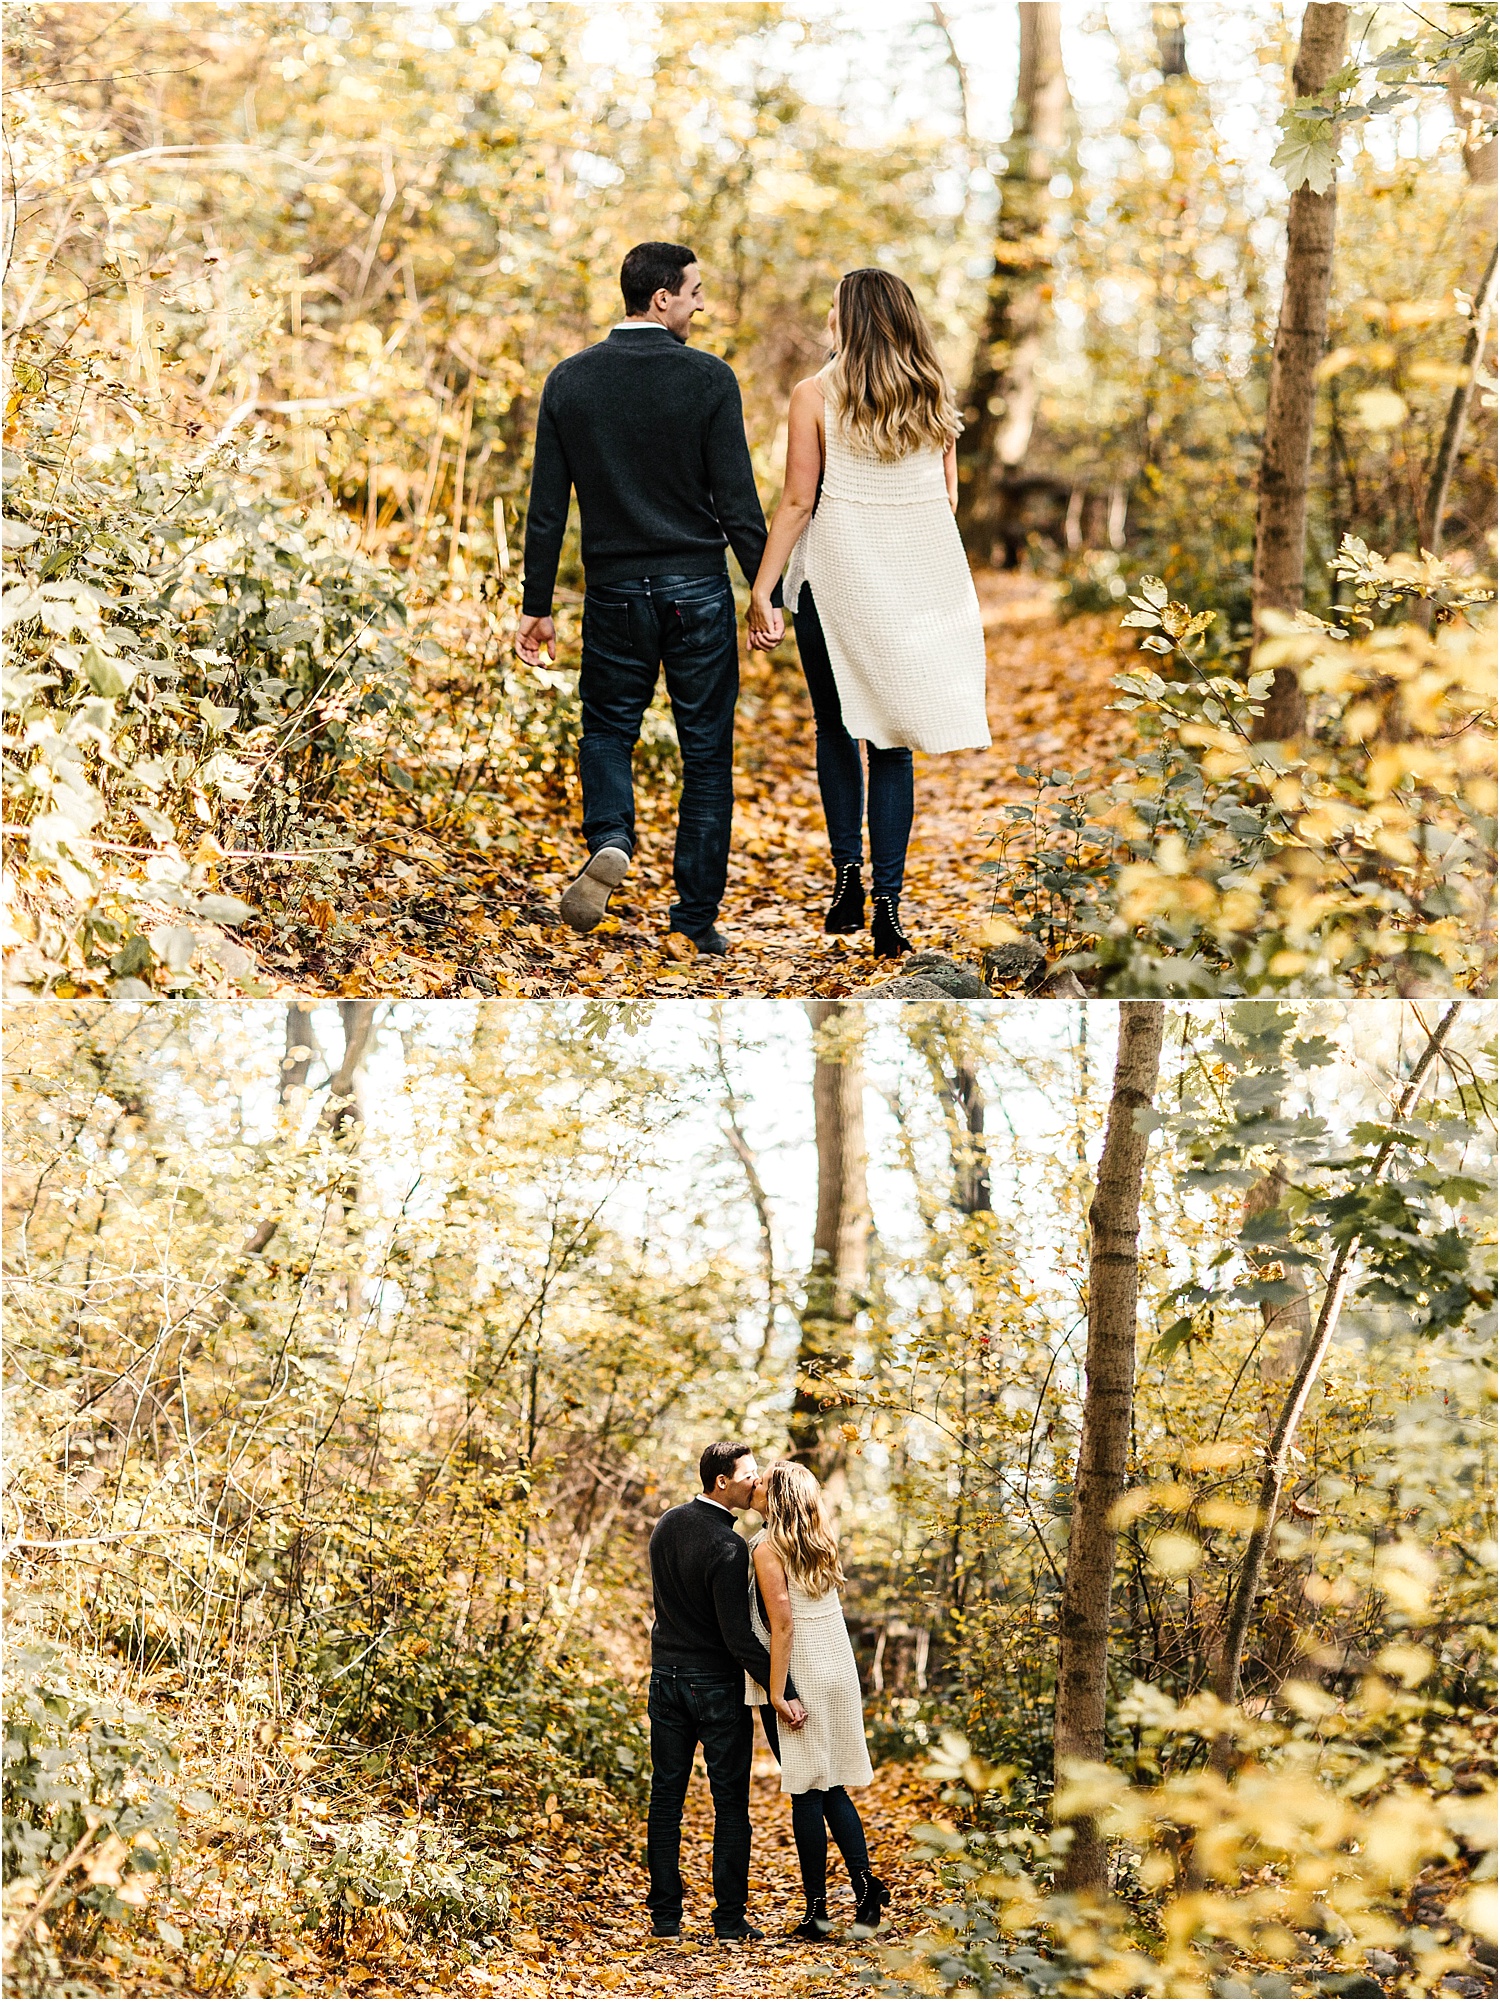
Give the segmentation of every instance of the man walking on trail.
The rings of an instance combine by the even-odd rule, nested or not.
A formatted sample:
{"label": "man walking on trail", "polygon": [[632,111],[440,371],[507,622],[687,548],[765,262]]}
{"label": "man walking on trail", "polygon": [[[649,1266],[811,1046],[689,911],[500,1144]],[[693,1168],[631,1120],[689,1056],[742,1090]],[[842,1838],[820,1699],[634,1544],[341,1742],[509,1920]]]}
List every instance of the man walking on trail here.
{"label": "man walking on trail", "polygon": [[[747,1544],[736,1532],[733,1510],[748,1507],[759,1473],[749,1445],[725,1441],[707,1446],[700,1457],[700,1494],[660,1517],[648,1545],[654,1600],[648,1715],[653,1769],[647,1826],[648,1898],[653,1937],[680,1936],[684,1894],[680,1865],[681,1820],[696,1745],[702,1743],[714,1804],[713,1870],[713,1933],[721,1940],[754,1942],[765,1935],[746,1921],[751,1834],[749,1796],[753,1736],[752,1708],[746,1703],[745,1673],[767,1688],[772,1674],[769,1654],[752,1630],[749,1609],[750,1569]],[[797,1731],[805,1725],[805,1713],[789,1681],[778,1711],[782,1728]]]}
{"label": "man walking on trail", "polygon": [[733,721],[738,689],[737,621],[724,550],[731,546],[747,580],[755,578],[767,530],[752,472],[737,380],[724,360],[686,345],[692,320],[706,305],[696,255],[686,246],[652,241],[631,248],[620,271],[626,318],[602,341],[560,363],[547,378],[540,402],[525,543],[523,608],[515,647],[529,665],[555,649],[553,591],[572,490],[578,494],[586,585],[580,689],[583,728],[579,762],[588,863],[561,898],[562,917],[579,933],[595,928],[636,847],[631,754],[663,666],[683,768],[674,859],[675,899],[668,924],[703,953],[722,955],[729,947],[715,925],[725,885],[732,816]]}

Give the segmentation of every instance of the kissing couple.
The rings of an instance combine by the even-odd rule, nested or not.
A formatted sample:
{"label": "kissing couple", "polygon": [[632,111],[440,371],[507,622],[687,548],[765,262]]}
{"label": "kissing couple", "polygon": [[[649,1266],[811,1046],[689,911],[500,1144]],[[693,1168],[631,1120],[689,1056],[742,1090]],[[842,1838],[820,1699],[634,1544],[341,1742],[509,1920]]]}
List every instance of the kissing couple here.
{"label": "kissing couple", "polygon": [[913,812],[913,747],[930,754],[988,746],[983,632],[976,594],[956,525],[958,411],[930,332],[906,283],[883,268],[856,269],[841,279],[827,320],[833,359],[790,394],[783,492],[769,534],[755,484],[736,377],[724,360],[687,344],[693,319],[706,305],[700,266],[690,247],[652,241],[631,248],[620,271],[625,317],[605,338],[554,367],[541,393],[525,540],[523,603],[515,650],[531,666],[556,649],[552,599],[572,493],[578,496],[584,581],[579,767],[588,862],[560,898],[562,918],[580,934],[597,927],[636,850],[632,752],[663,669],[683,765],[669,927],[704,954],[725,955],[730,945],[717,926],[732,834],[734,714],[739,685],[738,620],[724,552],[731,547],[749,585],[748,643],[767,652],[782,641],[789,605],[816,725],[816,767],[835,875],[824,931],[854,933],[865,927],[864,828],[868,817],[875,955],[894,959],[911,949],[898,910]]}
{"label": "kissing couple", "polygon": [[[756,1942],[765,1934],[746,1919],[751,1838],[749,1803],[754,1709],[759,1708],[769,1744],[781,1767],[781,1792],[791,1797],[792,1824],[806,1907],[790,1937],[816,1942],[834,1931],[827,1910],[827,1838],[830,1830],[847,1866],[861,1932],[877,1927],[890,1890],[873,1874],[860,1816],[846,1789],[871,1783],[858,1672],[838,1596],[844,1576],[817,1480],[802,1464],[783,1460],[761,1473],[750,1445],[722,1440],[706,1446],[699,1461],[700,1493],[661,1515],[649,1542],[654,1612],[648,1710],[652,1771],[647,1837],[651,1931],[656,1938],[680,1936],[685,1895],[680,1863],[682,1813],[696,1747],[701,1743],[713,1798],[713,1932],[722,1941]],[[753,1508],[764,1524],[747,1542],[736,1530],[735,1512]]]}

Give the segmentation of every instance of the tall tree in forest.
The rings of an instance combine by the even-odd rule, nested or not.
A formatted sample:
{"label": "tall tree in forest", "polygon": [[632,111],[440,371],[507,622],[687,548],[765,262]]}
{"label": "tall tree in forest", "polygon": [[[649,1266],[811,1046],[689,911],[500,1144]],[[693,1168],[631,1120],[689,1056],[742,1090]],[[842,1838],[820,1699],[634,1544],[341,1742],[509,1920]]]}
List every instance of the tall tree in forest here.
{"label": "tall tree in forest", "polygon": [[[1266,610],[1294,613],[1303,607],[1307,510],[1318,366],[1325,350],[1336,225],[1336,180],[1331,159],[1324,169],[1294,187],[1290,199],[1283,290],[1271,365],[1259,481],[1252,596],[1257,637]],[[1347,38],[1349,6],[1308,0],[1292,79],[1297,101],[1319,97],[1342,64]],[[1299,735],[1305,726],[1306,703],[1296,669],[1279,666],[1256,731],[1265,740],[1282,740]]]}
{"label": "tall tree in forest", "polygon": [[1449,71],[1448,94],[1451,113],[1461,136],[1462,154],[1468,179],[1474,186],[1493,187],[1497,180],[1497,105],[1496,93],[1470,84],[1457,69]]}
{"label": "tall tree in forest", "polygon": [[[986,1055],[984,1032],[967,1008],[948,1002],[934,1009],[907,1009],[909,1037],[926,1065],[946,1128],[951,1169],[951,1210],[963,1219],[963,1278],[967,1304],[955,1317],[957,1338],[950,1370],[950,1393],[957,1430],[966,1437],[973,1419],[976,1382],[982,1385],[991,1338],[997,1324],[995,1288],[998,1260],[989,1148],[985,1133],[986,1099],[980,1072]],[[971,1489],[975,1475],[974,1454],[965,1449],[958,1454],[950,1490],[951,1524],[948,1541],[945,1593],[948,1615],[962,1618],[972,1573],[962,1558],[973,1512]]]}
{"label": "tall tree in forest", "polygon": [[1245,1193],[1243,1238],[1258,1229],[1262,1234],[1267,1264],[1281,1263],[1284,1298],[1262,1298],[1259,1309],[1264,1334],[1257,1356],[1259,1378],[1267,1387],[1284,1383],[1296,1367],[1312,1325],[1310,1300],[1306,1279],[1300,1264],[1276,1258],[1290,1184],[1284,1162],[1278,1161]]}
{"label": "tall tree in forest", "polygon": [[866,1145],[863,1110],[862,1009],[841,1001],[807,1001],[815,1041],[814,1105],[818,1171],[818,1194],[812,1262],[807,1282],[797,1362],[797,1382],[790,1428],[793,1456],[811,1467],[829,1490],[830,1505],[836,1508],[841,1492],[845,1450],[837,1426],[838,1402],[823,1380],[848,1364],[853,1320],[868,1276],[871,1231],[866,1172]]}
{"label": "tall tree in forest", "polygon": [[985,1097],[979,1074],[981,1054],[971,1025],[960,1009],[944,1007],[939,1014],[917,1020],[910,1031],[913,1042],[925,1061],[947,1125],[953,1176],[953,1207],[965,1218],[992,1212],[989,1156],[985,1140]]}
{"label": "tall tree in forest", "polygon": [[287,1005],[285,1019],[285,1054],[280,1069],[279,1095],[284,1103],[292,1091],[306,1087],[313,1059],[318,1052],[311,1005],[294,1000]]}
{"label": "tall tree in forest", "polygon": [[359,1078],[373,1032],[376,1003],[372,1001],[340,1001],[338,1005],[344,1037],[344,1047],[338,1068],[330,1080],[329,1096],[323,1117],[336,1133],[362,1118],[357,1092]]}
{"label": "tall tree in forest", "polygon": [[[357,1093],[360,1074],[373,1036],[376,1001],[339,1001],[338,1008],[343,1035],[343,1049],[336,1069],[330,1074],[328,1098],[321,1119],[337,1133],[362,1119]],[[314,1026],[313,1006],[296,1000],[287,1005],[285,1019],[285,1053],[280,1068],[279,1095],[283,1103],[294,1089],[306,1089],[314,1057],[322,1055]]]}
{"label": "tall tree in forest", "polygon": [[1188,75],[1185,29],[1184,8],[1174,0],[1164,0],[1163,4],[1154,4],[1151,9],[1152,27],[1158,50],[1158,66],[1164,78]]}
{"label": "tall tree in forest", "polygon": [[[1108,1644],[1116,1535],[1112,1516],[1123,1490],[1133,1406],[1139,1281],[1138,1236],[1149,1114],[1158,1080],[1165,1012],[1161,1002],[1123,1002],[1120,1009],[1118,1050],[1104,1145],[1089,1215],[1090,1242],[1085,1395],[1065,1579],[1059,1618],[1059,1653],[1053,1747],[1057,1778],[1073,1760],[1102,1761],[1104,1755]],[[1106,1847],[1095,1820],[1086,1816],[1076,1820],[1061,1879],[1064,1890],[1102,1898],[1106,1888]]]}
{"label": "tall tree in forest", "polygon": [[970,555],[983,562],[991,561],[998,526],[1001,480],[1023,462],[1030,440],[1037,406],[1036,362],[1044,330],[1047,282],[1053,251],[1048,226],[1049,186],[1065,143],[1070,102],[1061,53],[1060,6],[1053,0],[1020,0],[1020,69],[1011,133],[1005,148],[985,315],[962,412],[966,428],[958,443],[959,481],[958,522]]}
{"label": "tall tree in forest", "polygon": [[[1461,448],[1470,399],[1483,354],[1494,304],[1497,260],[1497,247],[1492,246],[1484,277],[1473,302],[1469,332],[1461,355],[1462,380],[1454,386],[1426,493],[1423,514],[1423,546],[1436,556],[1442,552],[1449,489]],[[1494,181],[1494,140],[1488,147],[1489,180]]]}
{"label": "tall tree in forest", "polygon": [[714,1062],[721,1090],[722,1124],[727,1142],[743,1172],[758,1228],[765,1289],[765,1303],[761,1342],[756,1365],[759,1370],[767,1368],[774,1339],[780,1287],[777,1274],[774,1218],[757,1156],[744,1130],[744,1104],[730,1067],[726,1027],[721,1004],[715,1003],[712,1013]]}
{"label": "tall tree in forest", "polygon": [[[1317,1319],[1305,1341],[1266,1448],[1255,1513],[1227,1619],[1216,1678],[1218,1695],[1227,1703],[1239,1702],[1245,1645],[1300,1422],[1335,1333],[1366,1231],[1400,1235],[1387,1207],[1381,1203],[1378,1188],[1392,1162],[1398,1161],[1421,1093],[1458,1019],[1460,1009],[1456,1002],[1448,1007],[1432,1030],[1396,1101],[1395,1116],[1360,1176],[1369,1204],[1363,1217],[1355,1203],[1346,1199],[1329,1242],[1337,1245],[1328,1264]],[[1227,1764],[1231,1746],[1222,1738],[1217,1747],[1218,1762]]]}

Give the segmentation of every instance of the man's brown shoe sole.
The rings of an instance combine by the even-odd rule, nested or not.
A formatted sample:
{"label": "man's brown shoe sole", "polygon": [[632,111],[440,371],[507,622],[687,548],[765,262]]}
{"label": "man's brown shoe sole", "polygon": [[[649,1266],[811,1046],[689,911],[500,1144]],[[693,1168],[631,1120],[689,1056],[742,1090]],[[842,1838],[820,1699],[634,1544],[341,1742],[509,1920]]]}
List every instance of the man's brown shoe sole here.
{"label": "man's brown shoe sole", "polygon": [[592,856],[586,867],[559,899],[562,918],[576,933],[586,933],[595,929],[606,913],[609,897],[623,880],[630,864],[630,856],[619,848],[605,847]]}

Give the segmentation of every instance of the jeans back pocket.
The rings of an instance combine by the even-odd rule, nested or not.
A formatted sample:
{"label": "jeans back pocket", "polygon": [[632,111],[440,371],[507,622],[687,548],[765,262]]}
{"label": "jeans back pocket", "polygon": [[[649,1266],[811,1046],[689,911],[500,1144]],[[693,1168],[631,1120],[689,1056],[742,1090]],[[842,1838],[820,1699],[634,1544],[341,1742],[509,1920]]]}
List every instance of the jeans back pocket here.
{"label": "jeans back pocket", "polygon": [[632,608],[628,602],[603,600],[590,593],[585,596],[582,633],[583,650],[607,660],[637,662],[641,656],[632,631]]}
{"label": "jeans back pocket", "polygon": [[665,624],[678,649],[694,654],[710,654],[735,645],[736,628],[732,592],[727,581],[717,582],[711,591],[691,591],[673,595],[666,608]]}

